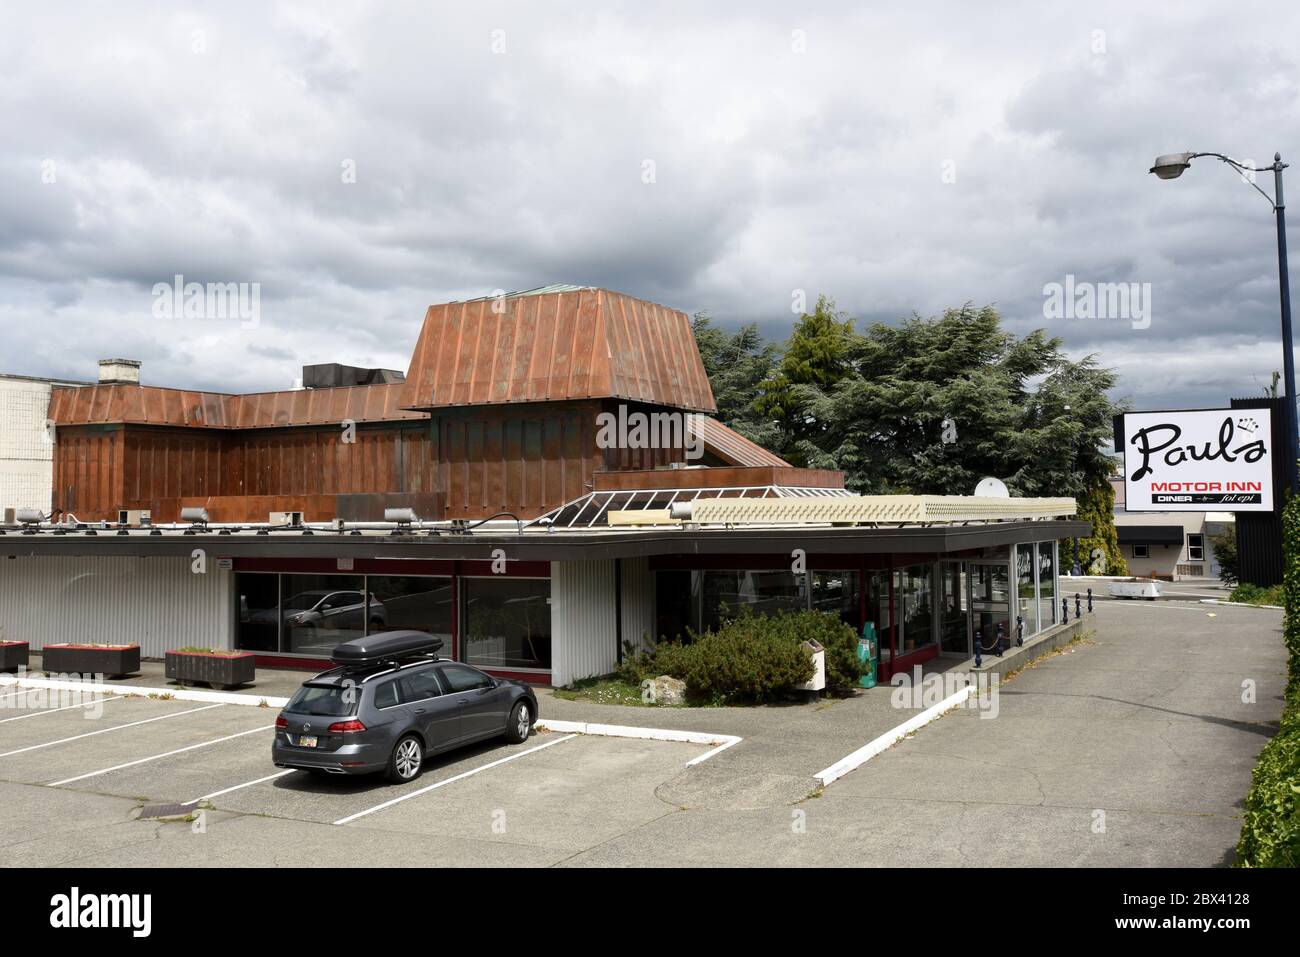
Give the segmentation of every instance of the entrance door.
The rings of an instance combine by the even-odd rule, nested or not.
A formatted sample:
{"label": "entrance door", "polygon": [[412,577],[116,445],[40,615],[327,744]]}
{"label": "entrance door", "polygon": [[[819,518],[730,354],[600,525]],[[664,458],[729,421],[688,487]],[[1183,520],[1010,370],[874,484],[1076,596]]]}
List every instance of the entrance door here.
{"label": "entrance door", "polygon": [[1010,624],[1011,620],[1009,582],[1009,568],[1006,562],[989,563],[981,562],[971,562],[969,575],[971,595],[972,621],[976,637],[981,643],[982,649],[989,653],[995,648],[998,624],[1001,625],[1005,645],[1011,638]]}
{"label": "entrance door", "polygon": [[940,564],[940,592],[939,597],[941,654],[968,657],[972,652],[970,641],[970,589],[968,571],[965,563],[958,561],[945,561]]}

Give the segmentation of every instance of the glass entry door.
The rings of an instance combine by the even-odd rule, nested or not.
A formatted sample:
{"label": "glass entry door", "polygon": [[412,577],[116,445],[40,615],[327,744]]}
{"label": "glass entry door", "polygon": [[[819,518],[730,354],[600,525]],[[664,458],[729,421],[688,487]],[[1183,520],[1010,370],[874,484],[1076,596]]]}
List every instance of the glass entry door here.
{"label": "glass entry door", "polygon": [[965,657],[973,654],[970,642],[971,620],[969,576],[966,563],[958,561],[945,561],[940,563],[940,593],[939,597],[941,653],[958,655]]}
{"label": "glass entry door", "polygon": [[997,637],[997,627],[1001,625],[1004,642],[1012,640],[1010,625],[1011,621],[1009,579],[1009,566],[1007,562],[986,563],[982,562],[969,562],[972,617],[972,624],[983,649],[990,652],[994,649]]}

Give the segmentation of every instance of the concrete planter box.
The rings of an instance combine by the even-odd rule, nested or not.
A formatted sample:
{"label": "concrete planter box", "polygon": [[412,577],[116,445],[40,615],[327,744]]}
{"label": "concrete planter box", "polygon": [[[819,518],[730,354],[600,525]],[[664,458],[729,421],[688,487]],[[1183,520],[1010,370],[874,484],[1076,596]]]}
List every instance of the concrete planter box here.
{"label": "concrete planter box", "polygon": [[1108,593],[1112,598],[1136,598],[1152,600],[1160,598],[1162,593],[1162,587],[1160,582],[1151,580],[1134,580],[1130,581],[1113,581],[1107,583]]}
{"label": "concrete planter box", "polygon": [[97,646],[69,643],[63,644],[45,645],[42,651],[42,668],[47,673],[62,673],[88,675],[103,675],[107,677],[123,677],[140,671],[140,649],[138,645],[107,646]]}
{"label": "concrete planter box", "polygon": [[165,676],[182,684],[205,683],[215,687],[229,688],[253,682],[255,674],[255,656],[249,652],[232,655],[210,654],[201,652],[167,651],[165,655]]}
{"label": "concrete planter box", "polygon": [[28,666],[29,658],[29,643],[19,641],[1,641],[0,646],[0,671],[14,671]]}

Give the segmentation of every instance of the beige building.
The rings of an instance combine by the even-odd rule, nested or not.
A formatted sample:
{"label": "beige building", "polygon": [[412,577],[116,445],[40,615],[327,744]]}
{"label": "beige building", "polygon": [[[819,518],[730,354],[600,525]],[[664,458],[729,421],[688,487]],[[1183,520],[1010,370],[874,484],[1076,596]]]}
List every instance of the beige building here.
{"label": "beige building", "polygon": [[1218,579],[1221,569],[1214,559],[1211,539],[1234,525],[1235,517],[1232,513],[1210,512],[1153,512],[1129,513],[1124,510],[1124,484],[1122,479],[1112,479],[1115,496],[1114,514],[1120,548],[1132,575],[1175,581],[1185,579],[1207,578]]}
{"label": "beige building", "polygon": [[84,383],[6,374],[0,374],[0,514],[8,508],[37,508],[46,514],[51,510],[53,431],[47,420],[52,385],[80,385]]}

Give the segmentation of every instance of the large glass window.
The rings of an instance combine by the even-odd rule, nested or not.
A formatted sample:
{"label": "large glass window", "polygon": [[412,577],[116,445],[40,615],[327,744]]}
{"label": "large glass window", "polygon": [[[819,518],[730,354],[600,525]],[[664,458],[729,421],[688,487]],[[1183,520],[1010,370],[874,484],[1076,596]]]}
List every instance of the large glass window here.
{"label": "large glass window", "polygon": [[[1038,596],[1035,583],[1035,544],[1026,544],[1016,546],[1017,613],[1023,620],[1024,636],[1028,637],[1038,631]],[[1011,637],[1014,638],[1014,630]]]}
{"label": "large glass window", "polygon": [[453,596],[450,577],[386,576],[368,576],[367,583],[374,602],[370,614],[370,631],[415,630],[425,632],[444,639],[441,656],[452,657],[452,624]]}
{"label": "large glass window", "polygon": [[481,667],[547,669],[551,667],[551,645],[550,582],[546,580],[496,577],[462,579],[465,617],[463,631],[466,640],[462,656],[465,661]]}
{"label": "large glass window", "polygon": [[811,573],[811,605],[813,609],[836,615],[854,629],[855,633],[861,634],[861,609],[859,595],[860,573],[856,570],[816,570]]}
{"label": "large glass window", "polygon": [[940,564],[940,590],[939,594],[941,645],[942,652],[969,655],[968,624],[970,609],[966,569],[964,563],[955,561],[945,561]]}
{"label": "large glass window", "polygon": [[282,575],[281,588],[282,649],[291,653],[328,657],[336,644],[365,635],[368,622],[378,626],[383,622],[383,607],[372,596],[367,600],[363,576],[335,575]]}
{"label": "large glass window", "polygon": [[1038,565],[1040,628],[1046,628],[1057,621],[1058,612],[1056,602],[1055,578],[1056,558],[1056,541],[1038,542]]}
{"label": "large glass window", "polygon": [[236,640],[238,648],[253,651],[277,652],[279,648],[279,576],[275,574],[257,574],[241,573],[236,576],[238,596],[238,623]]}
{"label": "large glass window", "polygon": [[700,601],[700,631],[715,629],[725,620],[736,617],[747,606],[755,615],[772,615],[784,610],[796,611],[807,608],[806,578],[787,570],[706,570],[694,572],[693,591]]}

